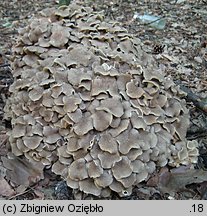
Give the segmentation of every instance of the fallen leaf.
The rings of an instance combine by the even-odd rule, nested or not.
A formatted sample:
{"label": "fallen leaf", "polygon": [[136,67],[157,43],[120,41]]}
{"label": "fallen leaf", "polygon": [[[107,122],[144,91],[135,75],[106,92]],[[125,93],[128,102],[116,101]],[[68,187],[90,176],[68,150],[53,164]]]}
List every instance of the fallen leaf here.
{"label": "fallen leaf", "polygon": [[17,194],[21,194],[25,192],[27,189],[28,188],[23,185],[19,185],[19,186],[15,188]]}
{"label": "fallen leaf", "polygon": [[179,58],[174,56],[171,56],[165,53],[164,52],[161,56],[164,58],[165,58],[171,62],[175,63],[179,63]]}
{"label": "fallen leaf", "polygon": [[0,146],[4,145],[8,139],[8,135],[5,133],[1,133],[0,136]]}
{"label": "fallen leaf", "polygon": [[166,170],[159,176],[158,185],[159,190],[164,193],[168,193],[171,195],[181,190],[185,190],[187,185],[189,185],[193,183],[201,183],[205,181],[207,181],[207,171],[205,171],[201,169],[197,170],[198,169],[192,169],[185,167],[187,168],[180,167],[182,168],[175,168],[170,171]]}
{"label": "fallen leaf", "polygon": [[37,189],[34,189],[33,191],[37,197],[36,199],[40,199],[43,200],[44,198],[44,193],[41,191]]}
{"label": "fallen leaf", "polygon": [[1,157],[1,159],[5,168],[7,169],[7,178],[17,185],[21,185],[28,186],[39,181],[39,180],[44,178],[43,171],[44,166],[40,164],[36,165],[29,162],[26,158],[22,159],[18,158],[20,157],[13,156],[13,158]]}
{"label": "fallen leaf", "polygon": [[14,190],[13,190],[6,180],[4,178],[0,178],[0,196],[1,196],[9,197],[15,194]]}
{"label": "fallen leaf", "polygon": [[59,0],[59,6],[68,5],[70,4],[70,0]]}
{"label": "fallen leaf", "polygon": [[154,187],[158,186],[159,182],[162,181],[168,181],[168,176],[165,175],[169,173],[169,172],[168,168],[164,167],[160,169],[160,171],[155,173],[154,176],[151,177],[147,182],[147,186]]}
{"label": "fallen leaf", "polygon": [[6,144],[8,140],[8,134],[7,136],[6,132],[1,132],[0,135],[0,156],[6,156],[8,152],[8,147],[7,149]]}
{"label": "fallen leaf", "polygon": [[0,166],[0,178],[4,178],[6,175],[6,168],[1,165]]}

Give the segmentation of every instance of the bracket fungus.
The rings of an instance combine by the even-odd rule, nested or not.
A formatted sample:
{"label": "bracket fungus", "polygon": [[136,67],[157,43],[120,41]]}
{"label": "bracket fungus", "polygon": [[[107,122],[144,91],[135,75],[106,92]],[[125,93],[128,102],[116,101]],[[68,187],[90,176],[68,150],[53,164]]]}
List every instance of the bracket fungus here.
{"label": "bracket fungus", "polygon": [[94,11],[89,8],[72,3],[68,6],[62,6],[57,9],[43,10],[37,17],[32,19],[27,27],[19,33],[19,37],[16,44],[13,48],[14,60],[12,65],[14,81],[10,88],[11,94],[5,106],[5,118],[11,120],[12,126],[9,139],[12,151],[16,156],[24,155],[30,162],[40,163],[65,179],[69,187],[79,191],[97,196],[109,196],[112,191],[118,192],[120,196],[130,195],[133,187],[140,182],[147,180],[157,167],[168,165],[176,167],[197,162],[198,152],[198,142],[186,140],[186,132],[189,125],[189,115],[183,98],[184,94],[158,67],[152,57],[141,49],[141,41],[128,33],[119,23],[112,21],[105,22],[102,14]]}

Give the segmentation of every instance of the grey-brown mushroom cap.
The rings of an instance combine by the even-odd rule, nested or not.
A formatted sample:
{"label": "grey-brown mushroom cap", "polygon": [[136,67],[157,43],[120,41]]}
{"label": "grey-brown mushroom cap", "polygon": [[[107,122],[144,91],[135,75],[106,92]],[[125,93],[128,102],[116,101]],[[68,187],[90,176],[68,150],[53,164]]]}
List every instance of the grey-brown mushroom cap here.
{"label": "grey-brown mushroom cap", "polygon": [[120,179],[128,177],[132,174],[133,169],[132,168],[131,163],[128,158],[129,157],[123,156],[120,161],[115,162],[114,166],[112,167],[112,171],[113,175],[116,179]]}
{"label": "grey-brown mushroom cap", "polygon": [[96,186],[94,183],[95,182],[91,179],[87,179],[83,180],[79,182],[80,190],[84,192],[84,193],[91,194],[96,195],[94,196],[99,196],[101,193],[101,188]]}
{"label": "grey-brown mushroom cap", "polygon": [[98,131],[103,131],[109,127],[111,123],[113,118],[111,113],[110,113],[100,110],[101,111],[97,111],[92,115],[93,123],[94,128]]}
{"label": "grey-brown mushroom cap", "polygon": [[108,133],[104,134],[103,134],[100,139],[98,145],[99,143],[99,147],[104,151],[108,152],[112,154],[115,154],[118,150],[118,146],[116,140],[114,140],[112,136]]}
{"label": "grey-brown mushroom cap", "polygon": [[25,137],[27,136],[23,137],[23,139],[24,145],[28,147],[30,149],[35,149],[39,146],[41,141],[42,141],[42,138],[39,136],[35,135],[31,137]]}
{"label": "grey-brown mushroom cap", "polygon": [[86,134],[91,130],[93,129],[93,125],[92,118],[90,117],[83,117],[83,118],[79,120],[79,122],[74,125],[74,131],[77,135],[82,136],[85,134]]}
{"label": "grey-brown mushroom cap", "polygon": [[100,164],[99,160],[95,160],[88,162],[86,165],[89,177],[91,178],[95,178],[100,177],[103,173],[103,169],[100,165]]}
{"label": "grey-brown mushroom cap", "polygon": [[54,46],[55,47],[62,47],[68,42],[69,36],[70,35],[69,30],[65,27],[63,27],[55,23],[52,26],[52,34],[50,38],[50,44]]}
{"label": "grey-brown mushroom cap", "polygon": [[123,107],[121,103],[120,99],[116,98],[108,98],[103,100],[102,99],[100,106],[96,109],[99,110],[104,110],[108,112],[109,112],[116,117],[120,117],[124,114]]}
{"label": "grey-brown mushroom cap", "polygon": [[117,141],[119,145],[119,150],[122,154],[126,154],[133,148],[137,148],[137,149],[141,148],[141,146],[143,142],[143,141],[140,140],[139,133],[137,130],[133,129],[129,130],[127,130],[122,133],[118,136],[117,137]]}
{"label": "grey-brown mushroom cap", "polygon": [[86,162],[85,159],[81,158],[77,160],[76,160],[70,165],[68,169],[68,173],[71,179],[77,181],[78,181],[88,178],[88,174],[86,166]]}
{"label": "grey-brown mushroom cap", "polygon": [[110,185],[111,185],[111,184],[113,181],[113,176],[106,170],[104,170],[102,174],[98,177],[94,179],[94,183],[101,187],[105,188],[106,187]]}

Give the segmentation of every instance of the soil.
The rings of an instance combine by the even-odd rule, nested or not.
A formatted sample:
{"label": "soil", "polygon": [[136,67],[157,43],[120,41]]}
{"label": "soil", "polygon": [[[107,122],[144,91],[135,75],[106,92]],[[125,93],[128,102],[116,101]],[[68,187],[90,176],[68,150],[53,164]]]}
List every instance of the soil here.
{"label": "soil", "polygon": [[[126,29],[136,37],[140,38],[143,43],[142,49],[154,56],[158,63],[164,70],[167,76],[171,76],[177,84],[188,88],[204,104],[204,109],[198,108],[188,96],[187,99],[191,117],[191,124],[186,137],[191,140],[196,139],[199,143],[200,156],[195,168],[206,170],[207,166],[207,80],[207,21],[207,1],[203,0],[117,0],[76,0],[80,3],[86,6],[90,6],[97,11],[103,10],[106,17],[121,22]],[[6,156],[8,152],[8,136],[6,133],[11,125],[3,119],[4,112],[3,109],[6,99],[9,95],[9,86],[13,81],[10,64],[12,60],[12,47],[18,34],[18,30],[27,25],[29,19],[43,9],[47,7],[58,7],[57,1],[47,0],[13,0],[9,1],[0,1],[0,101],[0,156]],[[15,191],[15,195],[0,196],[0,199],[74,199],[74,195],[64,185],[59,178],[53,175],[50,171],[46,171],[45,179],[30,187],[18,191],[11,182],[8,182],[11,190]],[[149,187],[146,182],[134,189],[132,195],[122,199],[207,199],[207,192],[206,181],[188,184],[181,192],[176,192],[173,197],[168,194],[160,192],[156,187]],[[167,21],[164,29],[160,30],[143,23],[134,17],[135,13],[142,14],[151,14]],[[120,199],[115,193],[110,199]]]}

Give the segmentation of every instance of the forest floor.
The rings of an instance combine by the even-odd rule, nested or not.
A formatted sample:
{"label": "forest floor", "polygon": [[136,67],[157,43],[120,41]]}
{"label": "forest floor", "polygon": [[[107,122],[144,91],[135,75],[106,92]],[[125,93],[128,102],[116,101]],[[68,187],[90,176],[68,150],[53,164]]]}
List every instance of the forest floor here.
{"label": "forest floor", "polygon": [[[207,57],[207,0],[201,0],[110,0],[77,0],[84,5],[93,7],[94,10],[98,11],[103,10],[106,17],[121,22],[124,27],[131,33],[142,40],[143,45],[142,49],[154,56],[160,66],[164,68],[166,75],[170,75],[177,84],[187,88],[190,96],[186,98],[188,107],[190,111],[190,119],[191,123],[186,137],[190,140],[196,139],[199,143],[200,156],[196,166],[197,172],[193,174],[191,172],[183,174],[184,178],[175,179],[172,188],[168,188],[165,193],[160,192],[158,188],[154,187],[148,183],[143,183],[139,187],[135,188],[131,196],[124,199],[174,199],[178,200],[187,199],[207,199],[207,175],[205,170],[207,169]],[[12,61],[12,47],[18,34],[18,29],[27,25],[29,19],[39,11],[47,7],[58,7],[57,1],[45,0],[12,0],[10,1],[0,1],[0,106],[0,156],[6,156],[8,152],[8,135],[6,134],[9,123],[3,120],[3,109],[6,99],[9,95],[8,89],[12,81],[10,62]],[[44,179],[36,184],[26,188],[21,187],[15,188],[13,184],[5,179],[4,170],[0,159],[0,199],[60,199],[54,189],[60,187],[63,193],[65,189],[64,185],[56,184],[60,180],[49,171],[46,171]],[[159,17],[166,20],[165,28],[161,30],[153,28],[149,25],[144,24],[134,18],[135,13],[142,14],[148,13]],[[179,192],[175,189],[180,184],[184,186]],[[202,101],[202,107],[194,100]],[[154,175],[160,176],[163,169]],[[111,199],[119,199],[115,194]],[[65,197],[70,199],[71,197],[66,194]],[[165,172],[169,172],[169,168],[166,168]],[[173,196],[170,195],[173,191]],[[197,97],[191,97],[192,95]]]}

